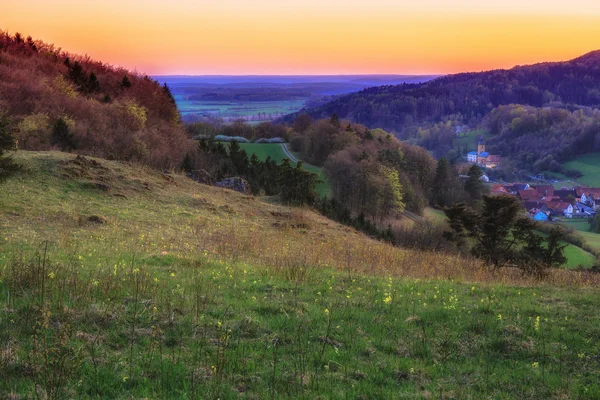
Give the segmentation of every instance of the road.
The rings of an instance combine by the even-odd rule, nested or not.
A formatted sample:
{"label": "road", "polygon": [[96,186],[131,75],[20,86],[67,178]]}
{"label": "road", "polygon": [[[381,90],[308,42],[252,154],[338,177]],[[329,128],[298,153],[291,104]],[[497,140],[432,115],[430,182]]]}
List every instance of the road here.
{"label": "road", "polygon": [[282,143],[281,145],[282,149],[285,154],[292,162],[297,163],[298,163],[298,160],[296,158],[289,150],[286,143]]}

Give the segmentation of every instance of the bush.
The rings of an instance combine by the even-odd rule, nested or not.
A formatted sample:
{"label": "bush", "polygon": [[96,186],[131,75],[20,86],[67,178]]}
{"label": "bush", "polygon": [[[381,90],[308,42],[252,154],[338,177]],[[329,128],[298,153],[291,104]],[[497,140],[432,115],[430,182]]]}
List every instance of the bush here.
{"label": "bush", "polygon": [[9,157],[4,154],[8,151],[14,150],[16,145],[15,140],[10,128],[10,119],[4,114],[0,112],[0,180],[4,179],[19,168],[17,166],[10,157]]}

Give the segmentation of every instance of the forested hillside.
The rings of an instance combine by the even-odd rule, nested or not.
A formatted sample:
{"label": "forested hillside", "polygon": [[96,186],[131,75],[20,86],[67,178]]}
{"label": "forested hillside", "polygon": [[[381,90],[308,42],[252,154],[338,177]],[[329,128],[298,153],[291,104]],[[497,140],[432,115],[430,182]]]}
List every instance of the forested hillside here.
{"label": "forested hillside", "polygon": [[72,55],[50,44],[0,31],[0,115],[7,119],[21,149],[34,150],[44,150],[56,148],[107,158],[137,161],[163,168],[179,166],[188,150],[193,146],[180,123],[178,111],[169,89],[146,76],[135,73],[81,56]]}
{"label": "forested hillside", "polygon": [[524,104],[538,107],[549,105],[566,107],[587,106],[595,107],[600,105],[600,50],[570,61],[554,63],[545,63],[528,66],[518,66],[508,70],[496,70],[478,73],[464,73],[442,77],[425,83],[375,87],[344,96],[319,108],[308,110],[309,114],[315,118],[328,117],[335,113],[341,118],[346,118],[368,126],[394,130],[400,132],[409,127],[425,122],[437,122],[450,118],[466,124],[480,120],[493,109],[501,105],[514,104]]}

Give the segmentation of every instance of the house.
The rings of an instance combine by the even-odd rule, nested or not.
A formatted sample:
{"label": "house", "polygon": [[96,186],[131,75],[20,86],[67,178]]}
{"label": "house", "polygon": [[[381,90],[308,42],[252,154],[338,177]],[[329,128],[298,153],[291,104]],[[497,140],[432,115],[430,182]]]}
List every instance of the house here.
{"label": "house", "polygon": [[541,198],[550,197],[550,198],[554,196],[554,187],[550,185],[539,185],[535,187],[535,189]]}
{"label": "house", "polygon": [[536,221],[547,221],[549,217],[547,213],[540,210],[531,217]]}
{"label": "house", "polygon": [[577,199],[577,193],[575,189],[562,189],[558,190],[554,190],[554,192],[553,196],[556,197],[560,198],[560,200],[564,202],[566,201],[567,202],[572,199]]}
{"label": "house", "polygon": [[600,205],[600,188],[588,188],[579,186],[574,188],[577,194],[578,201],[593,208],[596,208],[597,204]]}
{"label": "house", "polygon": [[489,182],[490,180],[489,176],[487,174],[483,174],[480,178],[480,180],[484,181],[485,182]]}
{"label": "house", "polygon": [[477,157],[478,153],[476,151],[472,151],[467,154],[467,160],[468,162],[473,164],[477,163]]}
{"label": "house", "polygon": [[529,190],[531,185],[527,184],[517,183],[515,184],[509,185],[505,185],[504,187],[507,193],[513,195],[518,195],[519,191],[525,190]]}
{"label": "house", "polygon": [[545,203],[537,201],[533,201],[529,202],[525,201],[526,202],[522,202],[523,207],[531,214],[534,214],[538,212],[538,211],[542,211],[548,214],[550,213],[550,209],[547,207]]}
{"label": "house", "polygon": [[492,155],[487,152],[485,148],[486,147],[485,142],[482,135],[478,142],[477,147],[477,151],[472,151],[467,154],[467,160],[469,163],[476,164],[480,165],[482,167],[491,169],[500,167],[502,162],[502,157],[498,155]]}
{"label": "house", "polygon": [[508,193],[504,187],[505,186],[503,186],[499,184],[494,184],[490,190],[490,194],[494,195],[507,194],[509,194]]}
{"label": "house", "polygon": [[596,215],[596,211],[591,207],[587,205],[580,202],[578,202],[575,206],[574,208],[576,213],[582,214],[585,216],[592,216]]}
{"label": "house", "polygon": [[485,152],[478,153],[477,158],[477,164],[481,165],[485,165],[487,157],[489,156],[489,153],[484,151]]}
{"label": "house", "polygon": [[531,189],[524,190],[520,190],[518,191],[518,195],[522,201],[537,201],[541,200],[541,198],[536,190],[529,188]]}
{"label": "house", "polygon": [[497,155],[488,155],[485,165],[486,167],[492,169],[497,168],[501,166],[502,158],[501,156]]}
{"label": "house", "polygon": [[545,205],[550,209],[551,215],[559,216],[563,216],[571,218],[574,211],[573,205],[567,202],[550,202]]}

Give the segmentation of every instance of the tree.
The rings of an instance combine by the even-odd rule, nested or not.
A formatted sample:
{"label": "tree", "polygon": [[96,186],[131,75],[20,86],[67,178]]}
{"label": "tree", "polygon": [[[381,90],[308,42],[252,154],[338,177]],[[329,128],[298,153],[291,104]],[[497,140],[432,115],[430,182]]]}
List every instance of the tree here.
{"label": "tree", "polygon": [[61,116],[55,123],[52,130],[51,140],[51,144],[59,147],[63,151],[70,151],[75,149],[74,140],[74,136],[70,131],[67,123]]}
{"label": "tree", "polygon": [[517,199],[506,195],[494,196],[484,195],[482,211],[476,211],[462,203],[453,206],[444,210],[448,218],[451,231],[445,232],[445,237],[460,246],[469,246],[469,240],[471,244],[470,252],[496,268],[507,265],[515,265],[529,273],[536,271],[539,275],[543,269],[563,264],[565,260],[563,253],[564,247],[561,243],[562,237],[562,231],[554,229],[548,237],[544,237],[536,230],[537,224],[525,215],[521,206]]}
{"label": "tree", "polygon": [[336,113],[333,113],[331,117],[330,116],[330,121],[329,121],[334,127],[339,128],[341,127],[340,119]]}
{"label": "tree", "polygon": [[130,80],[128,76],[126,74],[123,78],[121,83],[121,87],[125,89],[130,88],[132,85]]}
{"label": "tree", "polygon": [[14,137],[11,132],[10,121],[7,115],[0,113],[0,180],[4,179],[17,169],[17,166],[10,157],[5,156],[5,152],[14,150],[16,146]]}
{"label": "tree", "polygon": [[480,201],[484,193],[485,188],[481,178],[483,175],[483,173],[479,167],[474,163],[470,168],[468,172],[468,177],[465,183],[464,188],[468,194],[472,203],[474,204]]}
{"label": "tree", "polygon": [[433,197],[434,203],[442,207],[450,206],[452,202],[451,200],[452,184],[452,175],[448,161],[444,158],[442,158],[438,161],[433,186]]}
{"label": "tree", "polygon": [[233,141],[230,143],[229,154],[230,158],[233,164],[235,169],[235,173],[239,175],[245,175],[248,169],[248,159],[247,154],[240,146],[237,141]]}
{"label": "tree", "polygon": [[94,72],[91,72],[89,76],[88,83],[87,92],[91,94],[95,93],[100,91],[100,84]]}
{"label": "tree", "polygon": [[163,91],[168,98],[172,105],[176,105],[176,102],[174,96],[173,96],[171,91],[166,82],[165,82],[163,86]]}
{"label": "tree", "polygon": [[284,158],[279,167],[278,179],[277,181],[282,202],[295,205],[302,205],[313,204],[317,198],[316,187],[318,174],[305,170],[302,162],[298,162],[295,168],[288,158]]}

